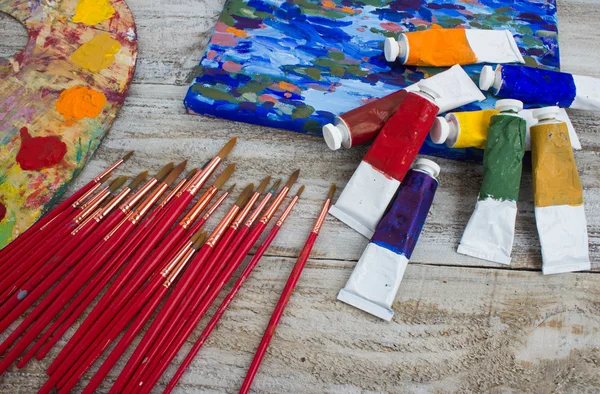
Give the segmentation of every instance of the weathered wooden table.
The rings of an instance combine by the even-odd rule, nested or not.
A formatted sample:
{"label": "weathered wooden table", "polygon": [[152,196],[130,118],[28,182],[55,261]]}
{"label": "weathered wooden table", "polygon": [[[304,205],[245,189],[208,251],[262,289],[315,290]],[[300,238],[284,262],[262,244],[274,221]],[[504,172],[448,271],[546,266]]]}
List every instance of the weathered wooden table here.
{"label": "weathered wooden table", "polygon": [[[455,250],[473,207],[481,180],[482,166],[443,160],[438,193],[394,305],[396,316],[389,324],[335,300],[368,241],[333,218],[328,218],[296,291],[292,297],[252,389],[258,392],[302,393],[417,392],[579,392],[600,390],[600,135],[600,113],[569,111],[584,149],[575,154],[584,186],[593,272],[550,276],[540,275],[541,257],[534,217],[530,169],[523,176],[512,266],[504,267],[456,254]],[[127,0],[138,23],[139,57],[135,80],[125,106],[106,139],[70,191],[84,184],[127,150],[136,149],[136,156],[121,172],[133,174],[144,169],[157,170],[164,162],[190,159],[192,165],[202,165],[229,137],[240,136],[240,143],[229,159],[239,165],[233,180],[240,186],[269,175],[285,177],[295,168],[302,169],[300,181],[308,187],[301,202],[180,383],[177,392],[234,392],[239,388],[275,304],[331,181],[343,188],[366,150],[331,152],[319,138],[228,121],[186,115],[182,103],[193,67],[198,63],[223,4],[224,0]],[[559,23],[562,66],[565,71],[600,77],[600,0],[559,0]],[[48,361],[30,363],[23,371],[13,366],[0,380],[1,393],[32,393],[43,384]],[[16,21],[0,14],[0,57],[12,54],[25,44],[26,34]],[[105,393],[121,369],[116,367],[100,390]],[[171,366],[154,391],[159,392],[176,369]]]}

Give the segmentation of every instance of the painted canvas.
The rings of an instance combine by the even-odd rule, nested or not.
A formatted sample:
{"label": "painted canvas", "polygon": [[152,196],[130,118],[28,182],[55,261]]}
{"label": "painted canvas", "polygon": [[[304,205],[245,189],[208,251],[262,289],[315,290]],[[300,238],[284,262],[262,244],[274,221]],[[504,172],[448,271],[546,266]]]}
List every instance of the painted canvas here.
{"label": "painted canvas", "polygon": [[25,24],[29,34],[29,41],[24,49],[11,58],[0,60],[0,248],[29,227],[66,189],[69,183],[81,170],[109,129],[123,103],[134,71],[137,48],[137,40],[133,17],[124,0],[64,0],[56,2],[23,0],[0,0],[0,9]]}
{"label": "painted canvas", "polygon": [[[507,29],[512,32],[528,65],[556,70],[559,66],[557,18],[555,0],[516,1],[507,0],[228,0],[219,19],[204,56],[196,70],[195,78],[185,98],[188,113],[208,115],[318,135],[323,125],[332,121],[336,115],[393,92],[443,70],[438,68],[406,67],[396,64],[390,67],[383,55],[383,41],[385,37],[397,37],[399,32],[427,29],[434,23],[446,28]],[[481,150],[450,150],[427,141],[421,153],[460,159],[475,160],[481,159]],[[492,108],[496,100],[489,96],[487,101],[466,106],[464,110]],[[464,67],[476,81],[482,65]]]}

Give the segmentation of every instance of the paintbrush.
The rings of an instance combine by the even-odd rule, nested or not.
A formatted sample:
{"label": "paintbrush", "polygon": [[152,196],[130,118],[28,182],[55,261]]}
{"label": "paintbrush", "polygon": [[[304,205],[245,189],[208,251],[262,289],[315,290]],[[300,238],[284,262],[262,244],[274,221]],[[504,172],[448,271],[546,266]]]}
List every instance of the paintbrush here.
{"label": "paintbrush", "polygon": [[[60,269],[56,268],[53,273],[44,279],[40,285],[14,308],[0,323],[0,332],[3,331],[15,320],[40,296],[51,286],[68,270],[89,252],[95,248],[99,248],[99,241],[121,223],[120,218],[124,216],[124,212],[128,212],[133,201],[142,197],[149,190],[143,186],[142,188],[121,205],[120,209],[112,213],[106,220],[102,221],[99,227],[86,238],[81,237],[82,233],[76,233],[69,241],[69,243],[77,246],[72,252],[64,254],[61,250],[45,263],[54,266],[59,266]],[[162,176],[167,175],[172,167],[172,163],[168,163],[157,175]]]}
{"label": "paintbrush", "polygon": [[[59,339],[66,330],[81,314],[110,279],[118,267],[112,268],[107,263],[88,285],[86,289],[94,289],[87,292],[82,290],[63,313],[56,319],[52,325],[36,343],[19,362],[17,365],[20,369],[26,364],[47,341],[52,348],[54,338]],[[104,207],[99,209],[70,234],[74,237],[78,232],[84,238],[94,231],[101,221],[113,211],[131,191],[135,190],[144,181],[148,174],[148,170],[141,173],[122,191],[116,196]],[[53,336],[49,342],[50,336]]]}
{"label": "paintbrush", "polygon": [[[132,232],[141,220],[154,204],[159,200],[162,195],[179,176],[188,162],[184,161],[174,168],[164,181],[160,183],[144,201],[133,211],[127,216],[126,220],[115,228],[100,241],[96,250],[97,253],[92,253],[93,257],[89,259],[92,263],[83,270],[84,274],[89,277],[100,264],[104,263]],[[79,357],[82,357],[86,349],[84,347],[64,359],[60,366],[65,371],[65,366],[69,363],[73,364]],[[94,339],[98,334],[98,330],[102,330],[99,325],[94,327],[87,333],[90,340]],[[62,376],[60,375],[52,375],[47,384],[53,384],[52,378]]]}
{"label": "paintbrush", "polygon": [[[225,311],[239,291],[277,235],[283,224],[293,209],[304,190],[304,186],[301,186],[297,193],[281,215],[269,233],[265,240],[258,249],[244,270],[220,305],[203,331],[183,361],[179,366],[175,374],[162,394],[170,394],[178,382],[214,329],[223,315]],[[215,300],[208,299],[205,303],[209,305]]]}
{"label": "paintbrush", "polygon": [[[177,268],[164,278],[163,286],[159,289],[152,300],[149,300],[125,333],[107,358],[92,378],[82,393],[94,393],[97,388],[135,338],[158,305],[177,276],[182,272],[183,266],[188,260],[188,256],[192,258],[191,254],[186,254],[180,261]],[[194,236],[191,241],[193,242],[192,248],[196,251],[202,247],[207,236],[207,232],[204,231],[194,242]],[[177,254],[172,260],[178,259],[180,254]]]}
{"label": "paintbrush", "polygon": [[138,365],[144,357],[153,357],[153,352],[151,348],[157,349],[162,337],[173,330],[173,326],[179,322],[178,316],[182,314],[184,306],[180,304],[197,282],[196,278],[200,270],[206,270],[205,263],[214,249],[224,232],[253,194],[254,184],[249,184],[240,195],[236,201],[217,225],[204,245],[195,257],[191,268],[186,272],[144,336],[113,386],[111,392],[129,391],[125,387],[130,377],[139,369]]}
{"label": "paintbrush", "polygon": [[16,257],[14,252],[20,249],[29,250],[29,246],[33,246],[35,241],[32,239],[40,229],[51,222],[62,212],[71,208],[77,208],[95,192],[100,186],[104,182],[109,178],[113,171],[130,158],[134,152],[132,151],[127,153],[124,157],[118,160],[87,184],[81,188],[59,205],[46,214],[30,227],[22,234],[0,251],[0,271],[4,271],[5,267],[4,264],[9,256]]}
{"label": "paintbrush", "polygon": [[[84,360],[80,360],[77,366],[77,371],[63,384],[59,384],[59,393],[68,393],[77,383],[84,374],[104,352],[133,318],[137,315],[133,324],[127,331],[124,338],[126,342],[132,341],[151,315],[158,304],[165,296],[171,284],[203,243],[206,236],[205,232],[195,234],[192,240],[180,250],[172,260],[166,261],[159,274],[151,278],[146,285],[135,294],[132,299],[116,318],[111,322],[111,326],[107,328],[108,334],[104,336],[102,340],[97,342],[91,354]],[[130,343],[120,342],[116,351],[123,352]]]}
{"label": "paintbrush", "polygon": [[[53,270],[54,266],[50,264],[44,264],[47,260],[59,250],[65,246],[65,238],[72,229],[77,226],[79,217],[87,217],[93,212],[91,211],[85,215],[82,214],[78,217],[71,220],[71,222],[56,230],[49,240],[44,244],[39,246],[35,252],[22,263],[23,267],[28,266],[30,267],[27,271],[17,276],[11,274],[5,279],[13,281],[0,297],[0,302],[4,303],[0,309],[0,317],[4,317],[23,297],[23,294],[28,294],[33,286],[34,288],[47,274]],[[103,201],[113,193],[115,193],[126,182],[127,177],[123,176],[115,179],[106,190],[105,197],[99,199],[90,206],[96,208]],[[18,291],[18,295],[12,295]],[[0,288],[4,288],[3,283]]]}
{"label": "paintbrush", "polygon": [[[146,374],[142,373],[141,379],[132,380],[128,386],[132,389],[143,385],[139,391],[144,392],[149,392],[160,377],[192,331],[198,323],[192,316],[199,318],[200,320],[210,305],[205,305],[203,311],[198,311],[205,296],[209,299],[216,296],[242,262],[254,244],[258,239],[293,185],[298,178],[299,169],[290,176],[287,182],[256,225],[240,243],[237,248],[229,250],[225,257],[218,264],[214,262],[209,274],[205,274],[202,279],[195,280],[197,284],[195,291],[190,298],[192,300],[186,309],[186,314],[183,321],[187,322],[184,329],[181,325],[177,333],[171,336],[171,343],[161,347],[168,350],[159,359],[151,360],[153,364],[146,367]],[[257,215],[255,211],[248,221],[253,221]],[[244,227],[249,227],[247,222]]]}
{"label": "paintbrush", "polygon": [[319,233],[328,211],[336,188],[335,183],[331,187],[326,200],[306,242],[290,275],[265,331],[264,335],[259,345],[241,388],[239,393],[244,394],[248,392],[271,340],[274,334],[279,321],[298,281]]}
{"label": "paintbrush", "polygon": [[[25,320],[20,326],[18,331],[22,331],[21,326],[31,324],[27,332],[0,363],[0,371],[4,371],[29,345],[46,326],[93,275],[123,241],[126,236],[131,232],[132,228],[129,223],[125,223],[116,231],[112,237],[108,236],[101,240],[98,245],[84,260],[88,264],[77,264],[48,295],[42,302]],[[70,267],[63,263],[47,278],[48,284],[42,288],[38,287],[31,294],[38,293],[37,298],[53,283],[57,281],[67,272]],[[157,190],[165,190],[179,176],[185,165],[185,161],[173,170]],[[150,202],[146,211],[156,202],[162,193],[154,193],[146,199]],[[36,318],[32,325],[32,316]],[[13,338],[14,331],[9,338]]]}
{"label": "paintbrush", "polygon": [[[62,321],[62,317],[68,318],[63,314],[44,335],[40,341],[28,354],[28,356],[35,351],[41,346],[40,342],[44,341],[48,336],[53,335],[35,356],[39,360],[43,359],[48,352],[56,343],[64,333],[104,287],[142,243],[151,228],[138,225],[131,235],[111,257],[109,261],[105,265],[102,272],[109,271],[103,279],[99,279],[95,286],[89,293],[85,294],[81,293],[78,297],[80,299],[85,297],[84,301],[68,319],[61,328],[52,334],[52,333]],[[170,163],[158,172],[155,177],[147,182],[140,190],[147,192],[158,182],[170,173],[173,167],[173,163]],[[106,293],[85,321],[82,327],[90,323],[91,320],[96,318],[99,313],[104,310],[104,306],[109,302],[110,294],[112,287],[110,287]],[[129,214],[130,210],[124,210],[134,206],[138,201],[131,201],[121,207],[121,212]],[[152,218],[157,214],[156,208],[149,216],[145,223],[152,222]],[[187,174],[187,179],[191,178],[198,170],[194,169]],[[69,307],[74,307],[77,301],[73,301]],[[119,225],[128,219],[124,216]],[[18,365],[27,361],[25,357]]]}

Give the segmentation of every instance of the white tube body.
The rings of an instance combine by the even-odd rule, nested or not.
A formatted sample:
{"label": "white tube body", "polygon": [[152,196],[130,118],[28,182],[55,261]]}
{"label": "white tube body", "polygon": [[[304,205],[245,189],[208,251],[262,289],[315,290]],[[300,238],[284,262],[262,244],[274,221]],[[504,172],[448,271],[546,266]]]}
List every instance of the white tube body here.
{"label": "white tube body", "polygon": [[387,321],[391,320],[394,314],[391,308],[405,271],[409,260],[404,255],[395,253],[374,243],[370,243],[365,250],[352,273],[345,287],[339,293],[337,299]]}
{"label": "white tube body", "polygon": [[477,63],[525,63],[523,56],[522,56],[511,32],[507,30],[491,30],[467,29],[465,32],[469,45],[477,57]]}
{"label": "white tube body", "polygon": [[486,198],[488,199],[476,201],[475,209],[467,225],[457,250],[458,253],[506,265],[510,264],[511,259],[510,257],[512,250],[517,212],[517,205],[515,201],[503,201]]}
{"label": "white tube body", "polygon": [[[438,113],[443,113],[451,110],[477,101],[481,101],[485,100],[485,96],[460,65],[455,65],[448,69],[429,78],[428,79],[433,81],[442,88],[444,93],[441,97],[436,99],[436,104],[440,109]],[[419,92],[418,84],[413,84],[404,89],[410,92]]]}
{"label": "white tube body", "polygon": [[545,207],[535,207],[535,216],[541,247],[543,263],[542,270],[544,275],[586,270],[591,269],[588,245],[587,223],[583,204],[580,206],[558,205]]}
{"label": "white tube body", "polygon": [[586,76],[573,75],[572,74],[576,89],[576,95],[574,100],[570,107],[576,109],[595,111],[600,111],[600,79]]}
{"label": "white tube body", "polygon": [[390,202],[394,196],[400,184],[399,181],[386,175],[369,164],[363,161],[361,162],[335,204],[330,208],[329,213],[367,238],[371,238],[379,222],[383,216]]}

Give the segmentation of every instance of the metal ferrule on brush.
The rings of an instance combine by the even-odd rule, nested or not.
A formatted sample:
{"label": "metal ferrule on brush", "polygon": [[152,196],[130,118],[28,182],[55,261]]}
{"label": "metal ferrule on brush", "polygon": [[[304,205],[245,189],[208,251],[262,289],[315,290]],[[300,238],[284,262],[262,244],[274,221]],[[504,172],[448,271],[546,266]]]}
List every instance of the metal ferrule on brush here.
{"label": "metal ferrule on brush", "polygon": [[245,224],[246,227],[251,227],[253,223],[257,220],[262,211],[268,203],[272,197],[274,195],[271,193],[267,193],[263,199],[261,201],[248,219]]}
{"label": "metal ferrule on brush", "polygon": [[245,206],[239,213],[230,227],[236,230],[238,229],[248,215],[250,211],[260,196],[260,193],[255,192]]}
{"label": "metal ferrule on brush", "polygon": [[221,220],[217,226],[216,226],[211,235],[208,239],[205,244],[206,245],[212,248],[214,248],[216,244],[219,240],[231,222],[239,211],[239,206],[234,205]]}
{"label": "metal ferrule on brush", "polygon": [[[82,195],[79,199],[75,201],[72,205],[73,208],[77,208],[80,205],[96,191],[101,185],[101,183],[96,183],[96,184],[92,186],[92,188]],[[96,181],[99,182],[99,181],[100,180]]]}
{"label": "metal ferrule on brush", "polygon": [[274,215],[276,212],[279,206],[285,198],[289,190],[285,185],[282,189],[263,216],[260,220],[260,222],[266,225]]}
{"label": "metal ferrule on brush", "polygon": [[217,187],[211,186],[199,199],[178,224],[185,229],[189,228],[191,225],[197,218],[206,207],[214,195],[217,191]]}
{"label": "metal ferrule on brush", "polygon": [[147,197],[145,201],[141,203],[139,207],[134,211],[128,220],[133,224],[137,224],[158,200],[163,193],[167,190],[168,186],[167,184],[163,182]]}
{"label": "metal ferrule on brush", "polygon": [[134,212],[129,212],[126,217],[123,218],[108,234],[104,237],[104,241],[106,241],[127,221],[133,216]]}
{"label": "metal ferrule on brush", "polygon": [[100,174],[93,179],[93,181],[97,183],[101,181],[100,180],[111,172],[122,164],[125,160],[122,158],[116,162],[112,165],[106,169]]}
{"label": "metal ferrule on brush", "polygon": [[100,192],[91,200],[85,204],[81,207],[82,211],[75,219],[75,223],[79,224],[82,220],[88,217],[91,213],[95,211],[98,207],[111,193],[106,189]]}
{"label": "metal ferrule on brush", "polygon": [[220,196],[217,200],[209,209],[203,216],[202,219],[206,221],[209,219],[220,206],[223,201],[225,200],[229,193],[224,193],[224,194]]}
{"label": "metal ferrule on brush", "polygon": [[187,182],[185,178],[181,180],[178,183],[161,202],[158,207],[163,207],[167,205],[173,198],[176,195],[181,195],[179,194],[183,187]]}
{"label": "metal ferrule on brush", "polygon": [[160,275],[166,278],[168,277],[170,272],[176,267],[178,263],[183,257],[191,248],[193,243],[189,242],[185,246],[180,249],[176,254],[162,270],[161,269]]}
{"label": "metal ferrule on brush", "polygon": [[281,227],[291,212],[295,205],[299,199],[299,196],[295,196],[286,208],[276,223],[276,226]]}
{"label": "metal ferrule on brush", "polygon": [[195,195],[212,173],[222,160],[221,158],[217,156],[212,159],[206,166],[203,170],[198,172],[189,183],[189,186],[186,187],[185,191],[188,191],[190,194]]}
{"label": "metal ferrule on brush", "polygon": [[129,198],[126,202],[122,204],[119,208],[123,213],[128,214],[133,208],[159,180],[152,178]]}
{"label": "metal ferrule on brush", "polygon": [[164,287],[169,288],[183,269],[194,253],[196,251],[192,248],[189,248],[172,271],[168,275],[166,279],[163,284]]}
{"label": "metal ferrule on brush", "polygon": [[315,223],[312,230],[313,233],[318,234],[321,228],[326,216],[329,209],[329,204],[330,206],[331,201],[329,198],[325,203],[323,208],[320,213],[320,214]]}

